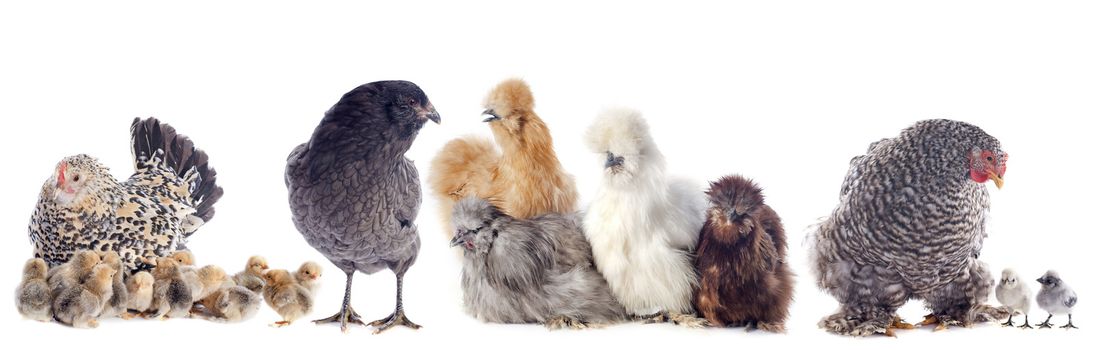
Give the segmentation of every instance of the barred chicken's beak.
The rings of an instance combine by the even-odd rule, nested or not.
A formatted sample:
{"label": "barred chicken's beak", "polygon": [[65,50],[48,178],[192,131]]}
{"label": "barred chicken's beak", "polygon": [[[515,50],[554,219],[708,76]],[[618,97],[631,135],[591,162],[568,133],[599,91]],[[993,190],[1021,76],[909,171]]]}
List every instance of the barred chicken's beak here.
{"label": "barred chicken's beak", "polygon": [[490,116],[482,121],[488,123],[501,119],[494,113],[496,112],[492,109],[487,109],[481,114],[483,115],[487,115]]}
{"label": "barred chicken's beak", "polygon": [[994,172],[989,171],[988,174],[989,178],[994,182],[998,189],[1002,189],[1005,181]]}

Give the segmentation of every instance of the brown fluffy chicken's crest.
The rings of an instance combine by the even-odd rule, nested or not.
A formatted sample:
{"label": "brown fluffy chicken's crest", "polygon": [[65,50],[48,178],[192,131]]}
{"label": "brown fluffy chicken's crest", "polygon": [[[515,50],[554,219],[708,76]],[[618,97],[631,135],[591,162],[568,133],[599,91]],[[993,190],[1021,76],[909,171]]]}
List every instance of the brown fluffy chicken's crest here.
{"label": "brown fluffy chicken's crest", "polygon": [[529,85],[521,79],[513,78],[504,81],[500,83],[488,94],[483,103],[484,107],[495,112],[497,116],[504,119],[511,118],[519,118],[533,111],[535,102]]}
{"label": "brown fluffy chicken's crest", "polygon": [[[735,233],[745,234],[752,230],[752,226],[756,224],[749,214],[753,213],[764,204],[764,196],[761,188],[749,179],[739,176],[726,176],[711,184],[709,189],[706,193],[712,205],[710,213],[712,220],[727,228],[732,228],[726,232],[720,232],[719,238],[732,240],[738,237]],[[733,234],[733,237],[721,237],[726,234]]]}

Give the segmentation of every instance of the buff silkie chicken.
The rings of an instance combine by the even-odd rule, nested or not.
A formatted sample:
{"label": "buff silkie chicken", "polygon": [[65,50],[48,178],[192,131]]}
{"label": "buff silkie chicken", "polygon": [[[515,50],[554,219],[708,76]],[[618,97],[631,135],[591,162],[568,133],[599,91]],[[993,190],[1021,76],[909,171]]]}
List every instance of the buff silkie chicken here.
{"label": "buff silkie chicken", "polygon": [[[448,142],[432,161],[428,180],[431,189],[441,205],[442,220],[447,236],[452,234],[450,215],[454,206],[460,199],[471,196],[485,199],[502,210],[505,214],[521,220],[548,213],[571,213],[576,211],[577,192],[574,178],[564,170],[555,153],[550,130],[534,110],[534,98],[528,85],[520,79],[511,79],[499,83],[484,101],[484,114],[494,137],[494,142],[480,137],[465,137]],[[501,150],[500,154],[495,147],[495,143]]]}
{"label": "buff silkie chicken", "polygon": [[692,300],[697,281],[692,256],[703,223],[706,204],[699,185],[666,176],[667,164],[650,134],[648,125],[637,111],[626,109],[607,110],[595,120],[586,135],[588,146],[598,154],[603,165],[603,179],[584,219],[585,232],[591,246],[596,266],[606,279],[614,295],[630,314],[649,321],[660,322],[668,321],[692,327],[705,326],[706,322],[694,316]]}
{"label": "buff silkie chicken", "polygon": [[68,261],[77,250],[114,251],[120,255],[128,272],[144,266],[139,262],[170,254],[174,250],[183,248],[188,238],[215,214],[213,206],[222,195],[222,189],[216,185],[216,172],[209,167],[207,154],[196,148],[188,138],[175,132],[174,128],[153,118],[133,120],[131,131],[135,173],[125,182],[114,179],[107,167],[94,158],[83,154],[67,157],[60,161],[47,181],[43,184],[38,202],[29,224],[29,235],[34,247],[34,256],[44,259],[52,268]]}
{"label": "buff silkie chicken", "polygon": [[994,282],[988,267],[978,259],[985,236],[990,201],[985,182],[992,181],[1001,189],[1008,158],[997,139],[976,126],[964,122],[937,119],[921,121],[902,131],[898,136],[873,143],[864,155],[853,158],[842,187],[839,206],[818,228],[813,236],[811,258],[818,286],[840,302],[838,312],[820,321],[819,326],[835,334],[858,336],[893,333],[893,329],[912,328],[897,316],[896,310],[910,299],[922,299],[931,313],[922,324],[937,324],[936,330],[954,324],[969,325],[974,322],[1005,317],[1006,311],[985,305]]}

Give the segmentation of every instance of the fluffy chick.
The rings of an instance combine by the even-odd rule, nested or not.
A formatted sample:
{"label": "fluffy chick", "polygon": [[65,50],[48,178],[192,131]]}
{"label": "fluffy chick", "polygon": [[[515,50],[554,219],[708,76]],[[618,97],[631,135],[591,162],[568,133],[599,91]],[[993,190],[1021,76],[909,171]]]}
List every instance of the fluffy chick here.
{"label": "fluffy chick", "polygon": [[265,258],[261,256],[251,256],[248,260],[244,270],[236,274],[232,277],[233,281],[238,285],[246,288],[255,293],[261,293],[265,285],[265,281],[263,276],[265,272],[269,267]]}
{"label": "fluffy chick", "polygon": [[25,264],[21,282],[15,292],[16,305],[19,313],[25,318],[44,322],[49,321],[52,317],[51,306],[51,295],[48,282],[48,266],[44,259],[34,258],[28,260]]}
{"label": "fluffy chick", "polygon": [[603,174],[601,185],[591,203],[584,221],[584,226],[597,267],[606,279],[614,295],[630,314],[654,320],[671,319],[675,322],[694,326],[703,325],[691,316],[693,295],[697,280],[691,256],[704,220],[703,213],[706,205],[699,187],[688,182],[670,178],[666,174],[666,163],[651,136],[645,121],[636,110],[616,109],[603,112],[588,130],[586,140],[590,148],[602,156]]}
{"label": "fluffy chick", "polygon": [[[126,288],[128,295],[128,300],[126,306],[127,310],[132,312],[143,313],[149,310],[152,304],[153,296],[153,286],[155,281],[151,273],[147,271],[140,271],[130,276],[126,282]],[[122,318],[130,318],[131,314],[127,311]]]}
{"label": "fluffy chick", "polygon": [[604,279],[593,267],[591,250],[581,231],[580,221],[576,214],[548,214],[525,220],[509,217],[482,199],[468,197],[457,203],[453,217],[456,234],[450,245],[464,248],[462,283],[465,307],[470,314],[485,322],[508,323],[540,323],[552,328],[567,326],[573,328],[585,328],[588,323],[597,324],[614,323],[624,318],[625,313],[622,307],[612,296]]}
{"label": "fluffy chick", "polygon": [[75,254],[71,260],[48,271],[48,281],[52,299],[56,299],[60,293],[75,286],[79,285],[90,275],[93,268],[101,262],[101,257],[96,252],[84,250]]}
{"label": "fluffy chick", "polygon": [[199,317],[209,320],[225,323],[235,323],[245,321],[251,319],[258,311],[261,305],[261,297],[255,293],[244,287],[234,285],[221,288],[213,292],[200,302],[203,307],[200,313],[198,313]]}
{"label": "fluffy chick", "polygon": [[1030,291],[1028,287],[1018,276],[1016,272],[1011,269],[1005,269],[1002,273],[1001,279],[995,290],[996,297],[1002,305],[1007,308],[1008,314],[1008,318],[1006,322],[1001,325],[1011,327],[1015,326],[1012,319],[1014,315],[1020,313],[1025,316],[1025,323],[1018,328],[1033,328],[1029,325],[1028,314],[1030,306]]}
{"label": "fluffy chick", "polygon": [[53,310],[55,319],[64,324],[79,328],[98,328],[98,319],[104,307],[108,303],[113,291],[113,278],[117,271],[105,264],[98,264],[93,269],[87,280],[77,286],[66,289],[53,301]]}
{"label": "fluffy chick", "polygon": [[1053,326],[1050,321],[1054,314],[1068,314],[1069,321],[1066,325],[1059,327],[1066,329],[1079,329],[1072,322],[1072,311],[1077,303],[1077,293],[1061,280],[1057,272],[1049,270],[1041,277],[1036,280],[1041,284],[1041,288],[1036,297],[1037,303],[1039,307],[1049,313],[1048,318],[1043,322],[1038,324],[1039,328],[1049,328]]}
{"label": "fluffy chick", "polygon": [[235,285],[223,269],[214,265],[206,265],[196,271],[199,290],[194,291],[194,300],[202,300],[218,290]]}
{"label": "fluffy chick", "polygon": [[294,274],[295,281],[314,295],[318,288],[319,279],[322,275],[322,267],[317,262],[309,261],[302,264]]}
{"label": "fluffy chick", "polygon": [[266,284],[263,291],[263,296],[267,304],[272,308],[282,317],[282,321],[275,322],[270,326],[281,327],[286,326],[311,312],[313,305],[313,298],[306,288],[297,283],[294,277],[286,270],[279,269],[267,271],[264,276]]}
{"label": "fluffy chick", "polygon": [[151,307],[155,312],[146,316],[150,318],[175,317],[187,317],[194,301],[194,295],[191,287],[192,283],[188,282],[178,260],[168,257],[162,257],[157,259],[155,268],[151,271],[154,278],[152,303]]}
{"label": "fluffy chick", "polygon": [[184,250],[180,250],[172,253],[169,257],[177,261],[180,266],[193,266],[195,263],[195,258],[191,251]]}
{"label": "fluffy chick", "polygon": [[[578,197],[574,178],[564,170],[555,153],[550,130],[534,110],[535,101],[529,86],[521,79],[509,79],[500,83],[488,94],[483,103],[487,122],[500,149],[500,154],[491,141],[477,137],[468,137],[454,140],[445,145],[431,163],[429,181],[432,192],[439,199],[443,225],[451,225],[450,216],[454,204],[464,197],[473,196],[485,199],[508,215],[522,220],[550,212],[570,213],[575,211]],[[448,234],[454,232],[448,227]]]}
{"label": "fluffy chick", "polygon": [[734,327],[739,326],[753,327],[772,332],[783,332],[793,293],[794,277],[786,260],[787,250],[786,236],[779,216],[765,203],[761,189],[750,180],[740,176],[729,176],[712,183],[707,195],[712,205],[707,212],[707,219],[700,233],[695,263],[699,274],[699,287],[696,298],[696,307],[701,315],[713,325]]}
{"label": "fluffy chick", "polygon": [[100,317],[104,318],[111,317],[120,316],[124,318],[128,318],[127,306],[128,302],[129,294],[124,281],[125,269],[123,269],[124,263],[118,253],[111,251],[101,252],[100,255],[102,262],[116,271],[113,278],[112,287],[112,296],[104,307]]}

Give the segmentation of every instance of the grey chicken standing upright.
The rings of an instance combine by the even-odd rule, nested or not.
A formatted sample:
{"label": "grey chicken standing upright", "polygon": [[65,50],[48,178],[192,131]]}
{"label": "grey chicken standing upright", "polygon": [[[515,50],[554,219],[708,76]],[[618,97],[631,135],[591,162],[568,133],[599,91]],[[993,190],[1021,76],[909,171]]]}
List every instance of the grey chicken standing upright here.
{"label": "grey chicken standing upright", "polygon": [[396,309],[389,317],[369,323],[378,333],[397,325],[420,328],[405,317],[402,305],[402,284],[404,274],[415,261],[421,243],[414,222],[421,203],[421,192],[417,169],[412,161],[404,156],[427,121],[440,122],[440,118],[423,91],[413,83],[405,81],[379,81],[360,86],[345,94],[325,115],[308,142],[298,145],[288,157],[285,177],[294,224],[306,241],[346,274],[347,278],[343,303],[339,313],[315,323],[340,323],[343,332],[347,331],[348,323],[363,324],[350,304],[353,275],[356,271],[371,274],[387,268],[393,271],[397,281]]}
{"label": "grey chicken standing upright", "polygon": [[921,121],[906,129],[899,136],[872,143],[866,154],[853,159],[843,184],[839,205],[828,219],[820,225],[815,235],[811,255],[818,286],[836,298],[840,305],[838,312],[821,321],[820,326],[833,333],[860,336],[882,333],[892,335],[894,329],[911,327],[896,316],[896,310],[909,299],[921,299],[931,312],[924,324],[938,323],[940,329],[950,324],[967,324],[987,318],[1004,318],[1005,312],[986,305],[994,281],[986,265],[977,259],[987,233],[985,228],[990,204],[988,191],[982,184],[990,180],[1002,188],[1007,158],[997,139],[968,123],[940,119]]}

